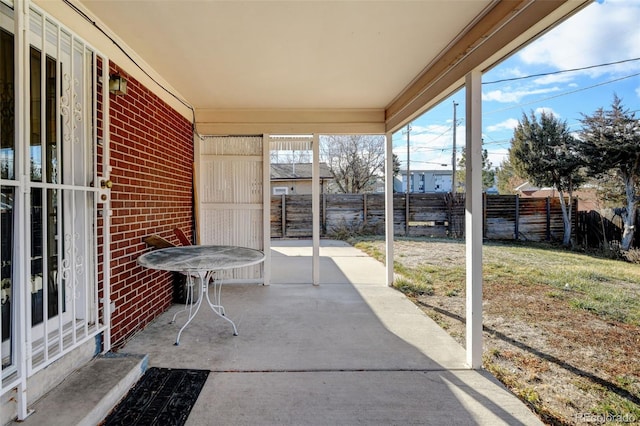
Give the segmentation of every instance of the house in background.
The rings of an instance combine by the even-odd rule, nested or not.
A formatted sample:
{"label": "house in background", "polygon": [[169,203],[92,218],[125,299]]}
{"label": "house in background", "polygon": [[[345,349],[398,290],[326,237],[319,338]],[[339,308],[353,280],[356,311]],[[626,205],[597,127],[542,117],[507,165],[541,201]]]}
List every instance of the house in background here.
{"label": "house in background", "polygon": [[[594,187],[586,186],[573,192],[573,197],[578,199],[577,208],[578,211],[586,211],[599,210],[596,190]],[[558,191],[552,187],[545,187],[541,188],[533,185],[526,181],[514,189],[515,193],[521,197],[532,198],[544,198],[548,197],[553,198],[558,198]]]}
{"label": "house in background", "polygon": [[[279,164],[271,164],[270,168],[271,188],[271,195],[312,194],[312,163],[281,163]],[[327,185],[333,179],[333,175],[326,163],[321,162],[319,165],[319,171],[320,195],[326,192]]]}
{"label": "house in background", "polygon": [[[452,170],[410,170],[411,181],[410,190],[411,193],[445,193],[451,191],[452,181]],[[407,186],[407,181],[406,176],[407,172],[406,169],[400,171],[399,175],[394,180],[394,192],[406,192]]]}

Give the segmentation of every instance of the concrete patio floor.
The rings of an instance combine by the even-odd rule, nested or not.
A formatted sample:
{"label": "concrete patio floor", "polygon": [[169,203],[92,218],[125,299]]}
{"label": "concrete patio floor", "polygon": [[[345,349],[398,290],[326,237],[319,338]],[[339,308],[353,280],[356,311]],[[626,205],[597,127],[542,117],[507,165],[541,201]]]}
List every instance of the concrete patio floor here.
{"label": "concrete patio floor", "polygon": [[238,326],[239,336],[233,336],[232,326],[204,306],[182,335],[179,347],[173,344],[186,315],[180,316],[175,324],[168,324],[173,315],[185,305],[175,305],[135,336],[116,354],[110,353],[95,358],[30,407],[31,415],[23,421],[10,424],[62,426],[99,424],[149,366],[210,370],[209,377],[187,421],[187,425],[447,425],[542,425],[541,421],[522,403],[487,372],[470,370],[466,366],[464,349],[401,293],[384,285],[384,265],[343,242],[324,240],[320,246],[320,286],[311,285],[311,247],[309,241],[274,240],[272,248],[272,285],[225,285],[221,297],[228,315]]}
{"label": "concrete patio floor", "polygon": [[322,240],[320,254],[320,286],[311,285],[311,241],[273,240],[272,245],[272,285],[228,285],[223,287],[222,298],[228,317],[235,321],[240,335],[233,337],[231,325],[217,317],[205,305],[182,334],[179,346],[173,346],[181,321],[180,315],[175,325],[168,322],[181,305],[174,306],[126,344],[120,353],[147,354],[149,365],[158,367],[208,369],[211,373],[188,419],[187,425],[396,425],[415,424],[492,425],[543,424],[528,408],[486,372],[469,370],[466,365],[464,349],[404,296],[384,283],[385,272],[382,264],[343,242]]}

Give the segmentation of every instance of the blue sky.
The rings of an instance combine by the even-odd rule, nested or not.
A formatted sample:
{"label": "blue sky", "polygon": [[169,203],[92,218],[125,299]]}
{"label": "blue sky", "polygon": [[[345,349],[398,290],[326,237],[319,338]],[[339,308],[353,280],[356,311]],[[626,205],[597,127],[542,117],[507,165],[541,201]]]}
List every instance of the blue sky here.
{"label": "blue sky", "polygon": [[[550,111],[566,122],[572,132],[580,129],[581,112],[589,115],[601,107],[608,109],[615,93],[622,99],[623,105],[640,116],[640,0],[605,0],[590,5],[511,56],[483,75],[482,99],[484,146],[494,167],[499,166],[507,154],[514,128],[524,113]],[[458,159],[465,142],[464,93],[462,89],[412,122],[410,137],[411,144],[410,165],[411,170],[428,169],[451,169],[452,153],[453,102],[457,102],[457,153]],[[406,168],[406,133],[401,131],[393,135],[394,152],[399,156],[402,169]],[[560,72],[586,67],[594,67],[578,71]],[[527,78],[522,77],[549,73],[549,75]],[[626,61],[615,65],[597,66],[621,61]]]}

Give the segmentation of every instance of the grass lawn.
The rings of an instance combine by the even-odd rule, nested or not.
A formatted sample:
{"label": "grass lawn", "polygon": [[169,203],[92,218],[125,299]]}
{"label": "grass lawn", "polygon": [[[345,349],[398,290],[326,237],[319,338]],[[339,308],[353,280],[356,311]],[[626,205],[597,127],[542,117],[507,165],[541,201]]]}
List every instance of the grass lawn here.
{"label": "grass lawn", "polygon": [[[568,425],[601,421],[640,424],[640,265],[617,260],[605,259],[544,244],[526,243],[488,243],[483,246],[484,366],[532,408],[548,424]],[[465,242],[452,240],[416,239],[399,239],[394,243],[396,287],[405,293],[432,318],[464,346],[465,266]],[[384,262],[384,241],[360,239],[352,244]]]}

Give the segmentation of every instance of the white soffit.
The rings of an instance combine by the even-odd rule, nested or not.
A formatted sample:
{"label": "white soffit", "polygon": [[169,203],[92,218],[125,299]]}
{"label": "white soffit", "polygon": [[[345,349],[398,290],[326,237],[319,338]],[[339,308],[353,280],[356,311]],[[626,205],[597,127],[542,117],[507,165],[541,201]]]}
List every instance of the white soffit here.
{"label": "white soffit", "polygon": [[488,0],[370,1],[307,1],[303,0],[275,1],[195,1],[181,0],[153,1],[137,0],[127,1],[83,0],[83,4],[94,18],[108,27],[197,109],[213,109],[360,108],[383,109],[492,2]]}

